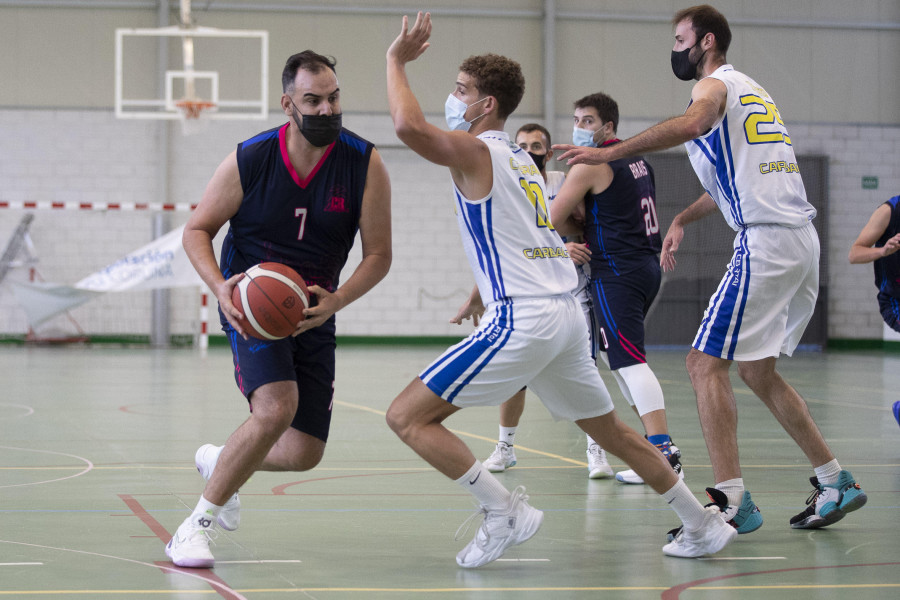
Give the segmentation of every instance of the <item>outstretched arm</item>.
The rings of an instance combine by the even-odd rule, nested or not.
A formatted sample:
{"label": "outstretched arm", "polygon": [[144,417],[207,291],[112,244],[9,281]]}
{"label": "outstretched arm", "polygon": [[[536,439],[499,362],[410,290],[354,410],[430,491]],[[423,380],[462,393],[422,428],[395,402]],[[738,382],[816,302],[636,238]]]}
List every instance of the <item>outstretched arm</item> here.
{"label": "outstretched arm", "polygon": [[887,240],[884,246],[879,248],[872,247],[885,232],[890,222],[891,210],[890,205],[882,204],[874,212],[851,247],[849,254],[849,261],[852,265],[872,262],[882,257],[891,255],[900,249],[900,233]]}
{"label": "outstretched arm", "polygon": [[663,271],[673,271],[677,262],[674,256],[684,236],[684,226],[700,219],[716,211],[717,207],[716,203],[708,193],[704,193],[700,198],[675,217],[667,232],[663,241],[660,261]]}
{"label": "outstretched arm", "polygon": [[408,28],[408,18],[403,16],[401,33],[387,50],[387,87],[389,106],[396,133],[401,141],[421,156],[434,163],[450,167],[452,175],[462,191],[466,193],[465,185],[468,178],[490,163],[488,147],[475,137],[463,131],[445,131],[428,123],[410,86],[405,69],[405,64],[415,60],[428,49],[432,26],[430,14],[419,12],[412,28]]}
{"label": "outstretched arm", "polygon": [[671,148],[701,136],[710,130],[724,112],[727,89],[721,81],[711,78],[705,78],[696,84],[692,92],[692,102],[683,115],[668,119],[628,139],[616,144],[600,148],[593,148],[569,145],[553,145],[552,149],[564,151],[556,160],[567,160],[568,165],[585,164],[600,164],[623,158]]}

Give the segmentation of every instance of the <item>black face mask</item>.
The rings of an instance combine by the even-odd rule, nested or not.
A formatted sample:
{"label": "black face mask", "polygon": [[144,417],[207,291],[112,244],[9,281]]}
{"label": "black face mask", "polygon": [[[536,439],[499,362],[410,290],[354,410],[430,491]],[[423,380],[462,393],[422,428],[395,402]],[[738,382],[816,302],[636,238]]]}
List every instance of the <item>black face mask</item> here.
{"label": "black face mask", "polygon": [[692,63],[689,56],[692,49],[698,46],[699,42],[690,48],[677,52],[673,50],[671,53],[671,64],[673,72],[678,79],[685,81],[689,81],[696,78],[697,70],[699,64],[706,52],[705,50],[696,63]]}
{"label": "black face mask", "polygon": [[341,132],[342,126],[342,114],[326,115],[302,115],[302,122],[298,116],[299,112],[294,104],[293,115],[294,119],[299,128],[302,135],[312,145],[316,147],[325,147],[337,140]]}
{"label": "black face mask", "polygon": [[531,157],[534,162],[536,167],[540,170],[543,170],[546,162],[547,154],[535,154],[531,152],[528,152],[529,156]]}

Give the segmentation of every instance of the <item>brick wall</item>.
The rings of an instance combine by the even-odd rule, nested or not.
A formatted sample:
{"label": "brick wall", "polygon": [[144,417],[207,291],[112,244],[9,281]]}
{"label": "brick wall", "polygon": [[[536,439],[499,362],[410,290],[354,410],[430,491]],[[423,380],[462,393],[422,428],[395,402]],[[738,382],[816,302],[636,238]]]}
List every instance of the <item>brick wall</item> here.
{"label": "brick wall", "polygon": [[[0,110],[0,127],[7,142],[0,146],[0,201],[154,202],[197,203],[216,166],[241,140],[283,121],[277,114],[267,122],[212,122],[206,132],[183,138],[177,123],[117,120],[108,111]],[[346,114],[344,125],[377,143],[391,176],[393,195],[394,264],[389,275],[377,288],[338,315],[339,334],[390,336],[456,335],[469,330],[448,323],[474,283],[461,248],[455,221],[447,171],[422,160],[398,144],[387,114]],[[849,265],[846,258],[850,245],[877,204],[900,192],[900,127],[788,123],[798,154],[819,154],[829,156],[830,244],[830,306],[829,338],[882,339],[882,327],[874,296],[871,266]],[[72,284],[151,240],[152,214],[145,211],[38,210],[30,231],[39,258],[39,273],[49,281]],[[149,333],[150,293],[127,292],[104,295],[71,312],[88,334]],[[10,280],[27,279],[27,270],[16,269],[0,285],[0,335],[21,335],[26,329],[25,315],[12,294]],[[193,333],[198,329],[199,290],[185,289],[171,292],[171,333]],[[0,209],[0,247],[4,247],[25,211]],[[627,119],[620,124],[620,137],[632,135],[652,123]],[[862,176],[878,176],[879,190],[861,189]],[[344,274],[344,280],[359,261],[359,248],[354,248]],[[186,213],[171,213],[172,228],[186,221]],[[560,119],[556,130],[569,132],[570,121]],[[507,128],[512,131],[523,121],[514,121]]]}

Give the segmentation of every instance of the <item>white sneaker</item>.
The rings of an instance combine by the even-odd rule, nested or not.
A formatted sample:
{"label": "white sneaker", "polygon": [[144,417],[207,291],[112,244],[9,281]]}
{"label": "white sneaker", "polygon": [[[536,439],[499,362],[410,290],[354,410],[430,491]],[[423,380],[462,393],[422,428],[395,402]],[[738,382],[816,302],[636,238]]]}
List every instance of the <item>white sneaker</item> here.
{"label": "white sneaker", "polygon": [[[206,482],[212,475],[220,453],[223,447],[210,444],[205,444],[198,449],[195,455],[195,464],[199,472]],[[240,526],[240,500],[237,492],[224,505],[217,519],[218,523],[225,529],[229,531],[234,531]]]}
{"label": "white sneaker", "polygon": [[176,566],[191,568],[213,568],[215,560],[209,548],[210,543],[216,536],[215,525],[209,519],[200,524],[191,523],[191,517],[188,517],[179,527],[165,548],[166,555],[171,559]]}
{"label": "white sneaker", "polygon": [[484,519],[475,536],[457,555],[456,560],[459,566],[466,568],[475,568],[493,561],[502,556],[509,547],[525,542],[537,532],[543,521],[543,512],[528,505],[524,487],[518,486],[512,493],[507,508],[502,511],[492,511],[483,506],[480,510],[467,519],[457,532],[457,540],[461,531],[467,530],[470,521],[483,513]]}
{"label": "white sneaker", "polygon": [[725,521],[724,515],[719,507],[714,505],[709,505],[704,508],[705,514],[701,525],[698,529],[690,531],[683,527],[677,532],[671,542],[662,547],[663,553],[669,556],[687,558],[695,558],[714,553],[722,549],[736,538],[738,534],[737,530]]}
{"label": "white sneaker", "polygon": [[516,465],[517,461],[513,447],[504,442],[500,441],[491,455],[482,463],[489,472],[494,473],[504,472],[506,469]]}
{"label": "white sneaker", "polygon": [[[675,472],[676,472],[680,480],[684,480],[684,473],[680,459],[681,453],[677,447],[669,443],[669,454],[664,454]],[[633,470],[627,470],[616,473],[615,478],[619,482],[627,484],[635,484],[639,485],[645,483],[643,479]]]}
{"label": "white sneaker", "polygon": [[[617,472],[614,478],[619,482],[627,484],[645,484],[644,480],[633,470],[629,470]],[[684,480],[684,475],[683,470],[678,470],[677,474],[680,480]]]}
{"label": "white sneaker", "polygon": [[586,453],[588,462],[589,476],[590,479],[600,479],[614,476],[614,471],[607,461],[605,450],[596,444],[591,444]]}

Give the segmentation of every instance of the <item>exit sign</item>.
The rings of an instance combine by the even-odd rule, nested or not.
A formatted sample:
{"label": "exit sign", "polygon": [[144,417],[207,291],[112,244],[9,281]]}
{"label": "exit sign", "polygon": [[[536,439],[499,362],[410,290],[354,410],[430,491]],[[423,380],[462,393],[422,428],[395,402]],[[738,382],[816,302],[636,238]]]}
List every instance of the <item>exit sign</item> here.
{"label": "exit sign", "polygon": [[862,189],[869,189],[873,190],[878,189],[879,180],[877,176],[863,176],[861,181]]}

